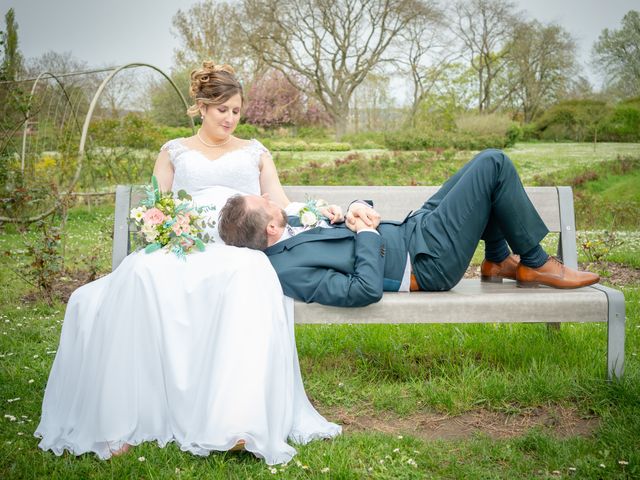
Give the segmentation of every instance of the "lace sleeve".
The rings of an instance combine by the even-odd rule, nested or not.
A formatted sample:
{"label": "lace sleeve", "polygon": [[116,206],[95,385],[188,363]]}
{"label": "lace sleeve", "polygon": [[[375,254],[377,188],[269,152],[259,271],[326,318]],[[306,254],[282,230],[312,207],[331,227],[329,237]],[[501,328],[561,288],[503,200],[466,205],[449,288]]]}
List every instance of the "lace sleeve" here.
{"label": "lace sleeve", "polygon": [[260,160],[262,155],[267,154],[271,158],[271,153],[261,142],[256,139],[252,139],[251,149],[254,154],[255,161],[257,166],[260,166]]}
{"label": "lace sleeve", "polygon": [[180,153],[187,148],[181,144],[180,139],[173,139],[166,142],[160,149],[160,151],[167,151],[169,155],[170,162],[175,168],[177,159]]}

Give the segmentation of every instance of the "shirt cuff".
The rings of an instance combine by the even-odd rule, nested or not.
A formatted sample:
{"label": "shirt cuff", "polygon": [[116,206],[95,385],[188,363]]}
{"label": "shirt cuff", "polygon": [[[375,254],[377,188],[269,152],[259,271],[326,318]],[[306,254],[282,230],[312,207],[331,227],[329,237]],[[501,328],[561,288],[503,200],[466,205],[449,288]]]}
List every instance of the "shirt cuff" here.
{"label": "shirt cuff", "polygon": [[349,211],[350,207],[354,204],[356,203],[364,205],[370,208],[373,208],[373,202],[369,200],[355,200],[351,202],[347,208],[347,211]]}
{"label": "shirt cuff", "polygon": [[357,232],[358,234],[364,232],[370,232],[374,233],[378,235],[380,235],[380,234],[376,229],[372,228],[363,228]]}

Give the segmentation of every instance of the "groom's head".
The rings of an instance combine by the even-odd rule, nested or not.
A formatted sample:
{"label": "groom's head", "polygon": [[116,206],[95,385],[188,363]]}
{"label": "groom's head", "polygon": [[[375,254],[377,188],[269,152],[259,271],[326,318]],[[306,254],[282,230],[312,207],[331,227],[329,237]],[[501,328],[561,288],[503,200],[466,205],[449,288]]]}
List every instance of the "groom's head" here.
{"label": "groom's head", "polygon": [[218,223],[218,228],[220,236],[227,245],[263,250],[280,239],[287,224],[287,215],[275,202],[270,201],[268,195],[261,196],[253,195],[245,196],[237,195],[230,198],[220,212]]}

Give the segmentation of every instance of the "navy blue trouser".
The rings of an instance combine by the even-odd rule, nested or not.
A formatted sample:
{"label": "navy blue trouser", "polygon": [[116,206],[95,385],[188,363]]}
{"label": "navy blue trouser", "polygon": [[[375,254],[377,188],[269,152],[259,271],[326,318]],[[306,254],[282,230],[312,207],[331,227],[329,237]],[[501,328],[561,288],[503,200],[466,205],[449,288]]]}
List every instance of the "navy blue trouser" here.
{"label": "navy blue trouser", "polygon": [[529,199],[511,160],[500,150],[490,149],[481,152],[442,185],[440,190],[423,205],[407,222],[416,222],[413,241],[409,241],[409,251],[415,276],[422,289],[433,291],[448,290],[457,284],[463,276],[471,260],[480,239],[491,241],[505,239],[515,254],[526,253],[537,245],[547,234],[548,230]]}

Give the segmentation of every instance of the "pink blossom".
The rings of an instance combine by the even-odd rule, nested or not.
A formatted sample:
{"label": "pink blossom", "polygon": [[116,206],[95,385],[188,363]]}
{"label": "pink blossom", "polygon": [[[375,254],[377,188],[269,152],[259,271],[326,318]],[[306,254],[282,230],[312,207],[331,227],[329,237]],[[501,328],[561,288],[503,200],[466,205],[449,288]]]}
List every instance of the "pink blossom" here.
{"label": "pink blossom", "polygon": [[180,241],[180,245],[186,250],[192,247],[195,242],[190,239],[185,238]]}
{"label": "pink blossom", "polygon": [[162,223],[165,219],[165,215],[157,208],[153,207],[145,212],[143,216],[143,220],[145,224],[150,225],[157,225]]}
{"label": "pink blossom", "polygon": [[172,228],[173,232],[178,236],[182,234],[183,230],[182,226],[177,222],[173,224],[171,228]]}
{"label": "pink blossom", "polygon": [[187,215],[180,215],[177,217],[177,221],[184,229],[184,227],[188,227],[190,220],[189,216]]}

